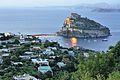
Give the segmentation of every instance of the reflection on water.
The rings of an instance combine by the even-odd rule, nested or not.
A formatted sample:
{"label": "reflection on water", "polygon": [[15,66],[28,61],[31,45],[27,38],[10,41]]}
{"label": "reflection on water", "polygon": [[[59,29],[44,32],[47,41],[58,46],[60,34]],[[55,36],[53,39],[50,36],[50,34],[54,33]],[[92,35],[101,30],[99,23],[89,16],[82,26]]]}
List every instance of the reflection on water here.
{"label": "reflection on water", "polygon": [[[64,37],[58,36],[52,36],[54,37],[44,36],[43,36],[39,38],[43,41],[48,40],[58,42],[61,46],[66,47],[70,48],[68,47],[78,46],[88,49],[90,49],[98,51],[107,51],[109,47],[109,46],[113,45],[114,46],[120,39],[120,35],[119,37],[120,32],[112,32],[114,33],[110,33],[113,35],[107,38],[92,38],[94,39],[88,38],[84,39],[80,38],[73,38],[75,37],[71,38]],[[109,41],[103,41],[103,39],[107,39]]]}
{"label": "reflection on water", "polygon": [[71,39],[70,37],[71,45],[72,47],[77,46],[77,42],[78,42],[77,38],[73,37]]}

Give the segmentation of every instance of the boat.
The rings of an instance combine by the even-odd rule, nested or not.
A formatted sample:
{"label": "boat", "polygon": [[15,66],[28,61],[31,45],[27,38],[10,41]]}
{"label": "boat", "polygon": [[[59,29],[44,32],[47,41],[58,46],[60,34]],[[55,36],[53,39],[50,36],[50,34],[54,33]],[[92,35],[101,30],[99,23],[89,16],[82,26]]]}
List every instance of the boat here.
{"label": "boat", "polygon": [[102,39],[102,41],[108,41],[108,39]]}
{"label": "boat", "polygon": [[97,40],[94,40],[94,42],[97,42]]}

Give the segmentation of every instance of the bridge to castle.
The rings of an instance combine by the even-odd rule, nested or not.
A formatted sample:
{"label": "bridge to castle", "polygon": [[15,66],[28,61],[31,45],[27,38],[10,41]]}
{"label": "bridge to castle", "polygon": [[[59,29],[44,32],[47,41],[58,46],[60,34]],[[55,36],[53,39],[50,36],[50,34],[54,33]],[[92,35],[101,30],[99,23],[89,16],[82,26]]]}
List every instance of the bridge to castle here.
{"label": "bridge to castle", "polygon": [[36,36],[40,37],[45,36],[57,36],[57,34],[56,33],[52,34],[53,33],[49,34],[34,34],[31,36]]}

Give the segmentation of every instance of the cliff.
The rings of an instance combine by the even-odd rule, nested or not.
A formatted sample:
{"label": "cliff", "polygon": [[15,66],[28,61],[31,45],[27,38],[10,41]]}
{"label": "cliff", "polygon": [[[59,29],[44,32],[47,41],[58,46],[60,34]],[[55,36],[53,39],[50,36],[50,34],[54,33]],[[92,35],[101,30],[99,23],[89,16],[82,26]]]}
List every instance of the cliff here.
{"label": "cliff", "polygon": [[87,18],[81,17],[82,16],[76,13],[71,13],[71,15],[69,18],[68,16],[66,20],[65,20],[61,30],[58,32],[56,33],[60,36],[71,37],[106,37],[110,35],[110,31],[109,28],[108,28],[105,26],[101,25],[101,24],[96,22],[93,20],[91,20]]}

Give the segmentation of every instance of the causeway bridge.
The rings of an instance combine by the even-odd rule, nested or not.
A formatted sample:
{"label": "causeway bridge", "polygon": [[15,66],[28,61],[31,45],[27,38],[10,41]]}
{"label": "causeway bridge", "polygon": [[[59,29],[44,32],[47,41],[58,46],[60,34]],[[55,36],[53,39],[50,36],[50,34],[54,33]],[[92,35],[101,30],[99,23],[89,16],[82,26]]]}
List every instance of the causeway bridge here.
{"label": "causeway bridge", "polygon": [[34,34],[31,36],[37,36],[35,37],[39,36],[37,37],[48,36],[57,36],[57,34],[55,33],[52,34],[52,33],[48,34]]}

